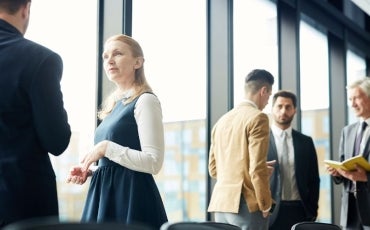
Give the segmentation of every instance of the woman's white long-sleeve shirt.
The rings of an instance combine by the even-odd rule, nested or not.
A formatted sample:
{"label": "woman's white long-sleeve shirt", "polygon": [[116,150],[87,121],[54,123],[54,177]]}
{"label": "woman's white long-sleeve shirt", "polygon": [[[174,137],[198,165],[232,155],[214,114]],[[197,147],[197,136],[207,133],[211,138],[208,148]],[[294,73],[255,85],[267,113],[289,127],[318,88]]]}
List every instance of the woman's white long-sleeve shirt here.
{"label": "woman's white long-sleeve shirt", "polygon": [[111,141],[109,141],[105,153],[105,157],[119,164],[132,170],[153,174],[157,174],[160,170],[162,166],[164,158],[164,130],[163,126],[161,105],[157,97],[153,94],[145,93],[138,98],[134,111],[134,116],[136,120],[141,147],[141,151],[135,150],[118,144]]}

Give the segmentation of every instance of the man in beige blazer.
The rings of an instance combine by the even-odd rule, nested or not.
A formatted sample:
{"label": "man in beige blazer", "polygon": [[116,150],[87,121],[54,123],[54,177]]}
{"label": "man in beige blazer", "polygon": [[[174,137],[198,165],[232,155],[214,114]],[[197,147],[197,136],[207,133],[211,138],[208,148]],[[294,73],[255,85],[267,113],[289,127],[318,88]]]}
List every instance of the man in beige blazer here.
{"label": "man in beige blazer", "polygon": [[212,131],[209,158],[209,172],[210,176],[216,179],[209,206],[207,211],[215,213],[215,221],[227,223],[243,227],[243,229],[263,230],[268,229],[268,215],[273,203],[269,186],[269,178],[271,171],[266,161],[269,142],[269,120],[267,115],[261,111],[267,104],[272,91],[272,86],[274,82],[274,77],[268,71],[261,69],[255,69],[246,76],[244,90],[245,88],[245,97],[244,101],[221,117],[214,126]]}

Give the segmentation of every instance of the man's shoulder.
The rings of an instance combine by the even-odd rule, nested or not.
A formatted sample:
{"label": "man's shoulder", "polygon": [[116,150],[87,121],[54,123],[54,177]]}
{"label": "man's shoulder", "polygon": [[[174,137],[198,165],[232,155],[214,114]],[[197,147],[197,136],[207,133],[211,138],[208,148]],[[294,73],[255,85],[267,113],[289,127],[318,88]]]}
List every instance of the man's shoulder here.
{"label": "man's shoulder", "polygon": [[356,128],[358,124],[358,122],[354,122],[354,123],[349,124],[343,127],[342,132],[345,133],[345,134],[354,129],[356,129]]}
{"label": "man's shoulder", "polygon": [[26,51],[38,54],[39,55],[47,55],[45,56],[51,55],[56,53],[47,47],[31,40],[24,38],[21,42],[23,46],[24,46]]}
{"label": "man's shoulder", "polygon": [[295,137],[296,137],[307,140],[312,140],[312,137],[297,130],[293,129],[292,132],[292,136]]}

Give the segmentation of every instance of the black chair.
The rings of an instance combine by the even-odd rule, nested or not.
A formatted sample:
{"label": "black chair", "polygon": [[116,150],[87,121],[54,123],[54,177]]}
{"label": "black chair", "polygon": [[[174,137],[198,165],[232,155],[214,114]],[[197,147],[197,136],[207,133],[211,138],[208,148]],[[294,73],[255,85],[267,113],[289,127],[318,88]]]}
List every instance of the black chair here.
{"label": "black chair", "polygon": [[174,223],[168,222],[166,223],[161,226],[160,230],[221,230],[219,229],[228,230],[240,230],[242,229],[237,226],[236,226],[228,224],[216,222],[197,222],[186,221],[182,222],[172,222]]}
{"label": "black chair", "polygon": [[205,225],[215,227],[218,229],[231,230],[241,230],[241,228],[237,226],[230,224],[218,222],[206,221],[208,222],[201,222],[202,225]]}
{"label": "black chair", "polygon": [[154,230],[154,229],[142,224],[128,224],[112,222],[106,223],[91,223],[69,222],[61,222],[53,218],[46,218],[42,219],[34,219],[16,222],[8,225],[0,230]]}
{"label": "black chair", "polygon": [[292,226],[291,230],[342,230],[340,229],[342,228],[337,225],[328,223],[314,222],[299,222]]}

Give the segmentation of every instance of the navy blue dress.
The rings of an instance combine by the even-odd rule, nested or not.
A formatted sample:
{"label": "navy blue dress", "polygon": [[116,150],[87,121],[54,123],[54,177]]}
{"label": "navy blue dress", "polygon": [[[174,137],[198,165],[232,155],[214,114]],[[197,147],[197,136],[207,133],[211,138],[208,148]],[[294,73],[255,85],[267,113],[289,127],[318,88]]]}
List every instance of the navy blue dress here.
{"label": "navy blue dress", "polygon": [[[162,224],[167,222],[167,218],[163,203],[153,177],[151,174],[131,170],[106,158],[99,159],[99,168],[94,173],[92,177],[82,217],[82,222],[109,222],[140,223],[145,224],[158,230]],[[134,115],[134,111],[135,105],[139,97],[125,105],[119,101],[110,115],[105,118],[96,130],[95,137],[95,143],[105,140],[109,140],[121,145],[137,150],[141,151],[140,143],[136,121]]]}

